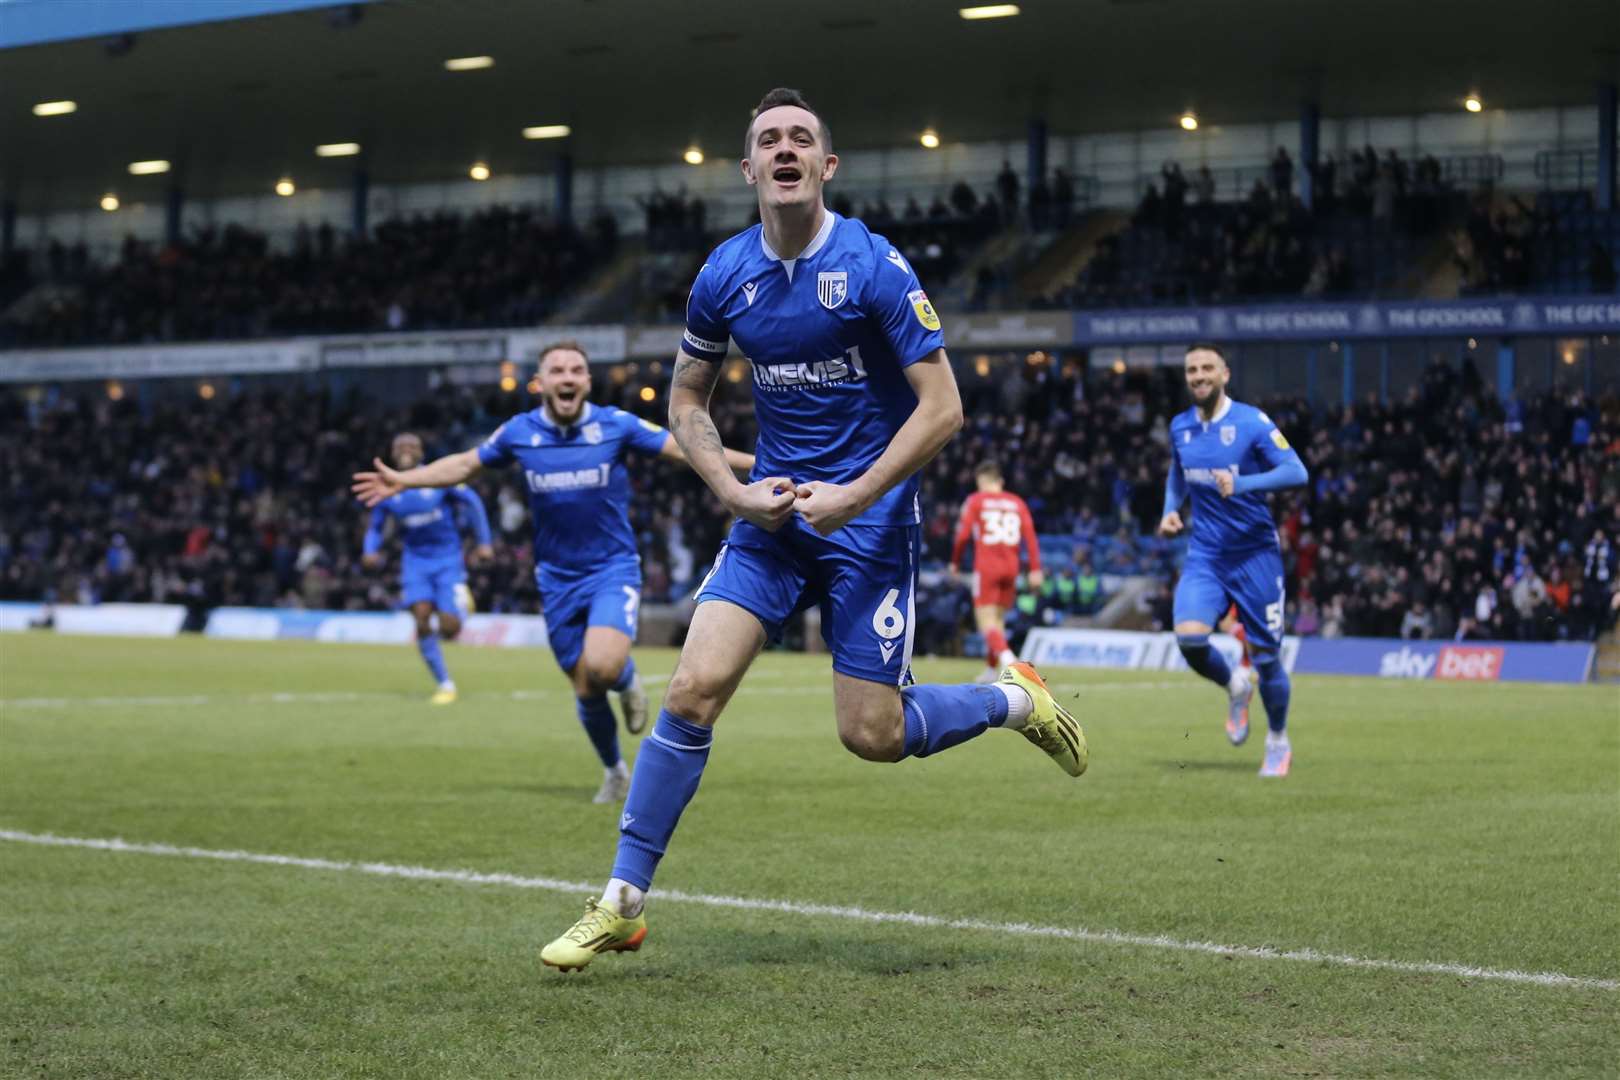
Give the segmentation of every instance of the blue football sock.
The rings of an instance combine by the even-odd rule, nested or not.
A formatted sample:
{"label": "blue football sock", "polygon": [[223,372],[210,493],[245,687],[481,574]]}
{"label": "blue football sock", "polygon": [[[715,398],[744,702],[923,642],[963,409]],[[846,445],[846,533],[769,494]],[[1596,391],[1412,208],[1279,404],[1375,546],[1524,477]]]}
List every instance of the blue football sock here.
{"label": "blue football sock", "polygon": [[592,698],[576,698],[576,711],[580,721],[604,766],[610,768],[619,763],[621,759],[614,713],[605,695]]}
{"label": "blue football sock", "polygon": [[450,681],[450,676],[443,657],[440,640],[435,634],[417,639],[417,645],[420,653],[438,684],[443,684]]}
{"label": "blue football sock", "polygon": [[640,745],[620,826],[620,838],[612,875],[644,891],[649,889],[656,868],[667,847],[680,816],[698,788],[712,742],[712,729],[685,720],[662,709],[651,731]]}
{"label": "blue football sock", "polygon": [[611,689],[616,692],[621,692],[629,688],[636,676],[637,670],[633,657],[627,656],[624,666],[618,678],[613,684]]}
{"label": "blue football sock", "polygon": [[1177,644],[1189,667],[1194,671],[1225,689],[1232,678],[1230,668],[1223,654],[1211,645],[1208,634],[1177,634]]}
{"label": "blue football sock", "polygon": [[1274,653],[1256,652],[1253,657],[1253,663],[1259,674],[1259,693],[1266,710],[1269,730],[1274,734],[1284,734],[1286,729],[1287,715],[1291,697],[1291,681],[1278,656]]}
{"label": "blue football sock", "polygon": [[901,692],[905,729],[903,757],[925,757],[965,742],[983,733],[988,727],[1001,725],[1009,715],[1007,697],[992,685],[917,685],[906,687]]}

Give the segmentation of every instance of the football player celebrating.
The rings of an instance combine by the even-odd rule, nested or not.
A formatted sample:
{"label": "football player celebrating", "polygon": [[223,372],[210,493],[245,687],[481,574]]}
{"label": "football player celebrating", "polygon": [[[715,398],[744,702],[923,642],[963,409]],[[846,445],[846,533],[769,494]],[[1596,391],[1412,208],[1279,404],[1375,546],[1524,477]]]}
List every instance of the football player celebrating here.
{"label": "football player celebrating", "polygon": [[[1073,777],[1088,763],[1083,733],[1028,665],[1011,664],[993,686],[912,685],[909,675],[921,520],[915,475],[961,427],[961,403],[935,312],[906,259],[888,242],[825,208],[822,188],[838,168],[826,125],[798,92],[779,88],[764,96],[746,130],[742,175],[756,191],[761,223],[723,242],[700,269],[692,289],[670,397],[670,427],[695,469],[738,520],[699,593],[696,611],[656,723],[640,751],[621,823],[618,851],[607,887],[576,924],[541,950],[544,964],[578,970],[602,952],[638,949],[647,932],[642,903],[681,814],[699,786],[718,719],[756,655],[794,613],[816,604],[832,660],[836,724],[844,746],[866,761],[891,762],[943,752],[996,727],[1020,731]],[[731,338],[752,364],[759,458],[747,484],[732,475],[707,408]]]}
{"label": "football player celebrating", "polygon": [[1284,569],[1279,539],[1264,492],[1305,485],[1306,468],[1272,420],[1260,409],[1231,400],[1224,391],[1232,372],[1217,345],[1195,344],[1186,352],[1184,372],[1194,405],[1170,421],[1171,461],[1159,535],[1176,536],[1186,528],[1179,510],[1190,499],[1193,520],[1186,562],[1175,591],[1173,622],[1180,650],[1194,671],[1227,690],[1229,700],[1226,730],[1232,745],[1241,745],[1248,737],[1248,707],[1256,688],[1244,667],[1234,671],[1208,638],[1228,604],[1235,605],[1247,639],[1269,725],[1261,777],[1286,777],[1291,765],[1291,749],[1286,724],[1292,686],[1279,656],[1284,628]]}
{"label": "football player celebrating", "polygon": [[[642,579],[640,561],[628,515],[630,488],[624,457],[630,450],[685,461],[684,453],[665,429],[614,407],[593,405],[588,399],[591,380],[585,349],[568,340],[544,348],[536,376],[542,404],[503,423],[482,445],[417,467],[397,470],[375,460],[374,471],[355,473],[353,489],[366,505],[377,505],[411,488],[455,488],[487,466],[520,465],[529,495],[536,580],[541,595],[548,637],[557,662],[573,683],[578,717],[604,767],[604,779],[593,802],[622,802],[628,789],[629,770],[620,753],[614,717],[605,695],[610,689],[618,694],[627,732],[638,735],[647,723],[647,701],[630,651],[636,632]],[[722,467],[746,470],[753,465],[753,455],[716,450]]]}

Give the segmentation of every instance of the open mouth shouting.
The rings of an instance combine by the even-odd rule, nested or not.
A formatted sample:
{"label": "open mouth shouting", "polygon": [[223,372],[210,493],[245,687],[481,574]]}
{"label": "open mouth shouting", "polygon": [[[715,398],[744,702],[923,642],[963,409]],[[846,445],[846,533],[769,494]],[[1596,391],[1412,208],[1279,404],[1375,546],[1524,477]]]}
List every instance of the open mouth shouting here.
{"label": "open mouth shouting", "polygon": [[797,188],[804,178],[803,170],[795,163],[779,163],[772,169],[771,178],[773,183],[779,191],[791,191]]}
{"label": "open mouth shouting", "polygon": [[551,396],[551,402],[553,410],[559,417],[571,417],[579,411],[585,399],[585,393],[582,387],[573,386],[553,389]]}

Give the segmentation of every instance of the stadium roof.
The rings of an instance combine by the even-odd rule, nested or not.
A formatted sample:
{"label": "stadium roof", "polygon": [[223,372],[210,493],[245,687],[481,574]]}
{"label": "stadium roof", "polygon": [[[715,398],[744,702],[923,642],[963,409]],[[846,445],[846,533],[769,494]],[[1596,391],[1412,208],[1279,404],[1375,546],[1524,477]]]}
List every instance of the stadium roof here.
{"label": "stadium roof", "polygon": [[[1474,89],[1491,109],[1591,103],[1599,81],[1620,81],[1620,4],[1610,0],[1560,0],[1555,18],[1519,0],[1361,0],[1025,0],[1019,17],[975,23],[958,18],[954,0],[827,0],[790,4],[737,0],[667,3],[650,0],[379,0],[342,11],[310,11],[142,32],[110,49],[106,38],[27,46],[0,53],[0,191],[25,213],[88,206],[108,187],[156,196],[170,178],[128,176],[129,161],[167,158],[191,198],[264,192],[284,172],[304,186],[343,186],[355,161],[314,157],[315,144],[357,140],[374,183],[459,179],[480,158],[502,173],[543,172],[564,146],[579,165],[673,162],[694,141],[712,156],[737,154],[749,107],[771,85],[797,85],[825,113],[839,148],[914,144],[918,131],[934,125],[946,140],[1021,139],[1029,117],[1042,113],[1054,134],[1156,129],[1192,106],[1209,124],[1293,120],[1308,97],[1327,115],[1401,115],[1453,109]],[[570,124],[568,142],[524,140],[522,127]],[[494,56],[492,69],[447,73],[446,58]],[[33,105],[63,98],[79,103],[73,115],[37,118]]]}

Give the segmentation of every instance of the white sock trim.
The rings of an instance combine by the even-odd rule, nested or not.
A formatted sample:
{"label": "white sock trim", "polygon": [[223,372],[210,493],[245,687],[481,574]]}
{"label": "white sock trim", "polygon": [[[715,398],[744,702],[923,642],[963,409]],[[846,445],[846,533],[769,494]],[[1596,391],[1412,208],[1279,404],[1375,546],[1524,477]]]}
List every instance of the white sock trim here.
{"label": "white sock trim", "polygon": [[622,917],[632,917],[640,912],[645,902],[645,895],[644,891],[621,879],[611,878],[605,887],[600,902],[612,908]]}
{"label": "white sock trim", "polygon": [[990,685],[1003,694],[1008,704],[1008,715],[1002,726],[1010,730],[1021,730],[1033,710],[1033,701],[1031,695],[1020,686],[998,682]]}

